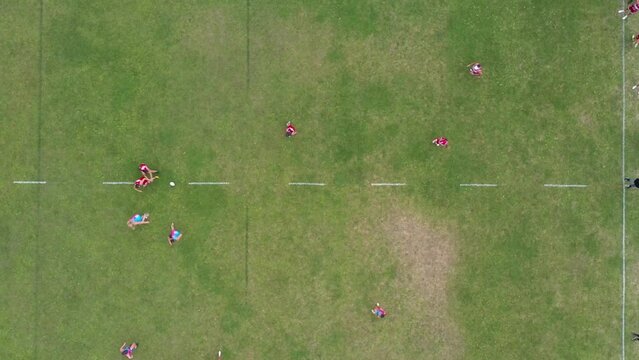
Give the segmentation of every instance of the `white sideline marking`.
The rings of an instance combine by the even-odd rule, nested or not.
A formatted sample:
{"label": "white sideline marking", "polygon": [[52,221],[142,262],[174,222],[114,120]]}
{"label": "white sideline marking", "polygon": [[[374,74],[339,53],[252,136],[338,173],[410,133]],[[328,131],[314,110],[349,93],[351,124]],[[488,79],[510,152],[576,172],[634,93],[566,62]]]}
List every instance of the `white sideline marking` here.
{"label": "white sideline marking", "polygon": [[406,183],[371,183],[371,186],[406,186]]}
{"label": "white sideline marking", "polygon": [[103,185],[130,185],[135,184],[132,182],[102,182]]}
{"label": "white sideline marking", "polygon": [[323,183],[317,183],[299,182],[289,182],[288,185],[291,186],[324,186],[327,184]]}
{"label": "white sideline marking", "polygon": [[496,187],[499,185],[495,184],[483,184],[475,183],[472,183],[468,184],[460,184],[461,187]]}
{"label": "white sideline marking", "polygon": [[44,181],[13,181],[14,184],[45,184],[48,182]]}
{"label": "white sideline marking", "polygon": [[587,185],[577,184],[544,184],[544,187],[548,187],[567,188],[583,188],[587,187]]}
{"label": "white sideline marking", "polygon": [[[621,168],[621,183],[625,185],[621,185],[622,197],[622,234],[621,241],[622,263],[622,283],[621,306],[621,360],[625,360],[625,309],[626,287],[626,253],[625,249],[626,237],[626,187],[623,179],[625,178],[625,139],[626,117],[625,111],[626,109],[626,91],[625,68],[625,23],[623,19],[621,21],[621,56],[622,78],[622,112],[621,119],[622,125]],[[626,5],[623,0],[621,2],[624,9]]]}
{"label": "white sideline marking", "polygon": [[188,185],[228,185],[231,183],[227,182],[189,182]]}

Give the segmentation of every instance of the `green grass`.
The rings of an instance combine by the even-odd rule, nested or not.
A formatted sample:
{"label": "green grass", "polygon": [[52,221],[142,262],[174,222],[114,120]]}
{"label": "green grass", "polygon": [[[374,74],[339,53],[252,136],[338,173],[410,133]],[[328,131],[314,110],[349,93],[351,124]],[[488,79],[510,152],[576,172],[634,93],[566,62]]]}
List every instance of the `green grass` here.
{"label": "green grass", "polygon": [[[41,359],[71,357],[86,359],[118,358],[117,349],[124,340],[141,342],[135,359],[208,358],[221,346],[227,359],[445,359],[598,359],[619,357],[621,237],[619,20],[609,6],[591,0],[580,6],[554,1],[362,1],[218,1],[117,4],[91,1],[23,1],[0,5],[8,21],[0,22],[0,108],[1,126],[0,229],[6,237],[0,248],[0,358]],[[639,319],[637,303],[634,193],[628,193],[628,328]],[[102,181],[133,181],[140,160],[160,169],[162,178],[141,195],[126,186],[101,186]],[[152,224],[132,231],[124,225],[128,217],[138,211],[151,212]],[[628,150],[636,146],[635,103],[628,102]],[[184,232],[184,240],[170,249],[165,239],[172,221]],[[471,61],[481,61],[487,70],[484,79],[470,78],[464,67]],[[391,314],[382,321],[372,318],[369,308],[379,300]],[[300,135],[286,141],[282,133],[286,120],[294,120]],[[543,183],[586,183],[586,189],[548,189]],[[447,151],[430,146],[430,139],[444,134],[452,143]],[[187,181],[230,181],[226,187],[190,187]],[[370,181],[407,182],[404,188],[370,188]],[[295,188],[285,185],[292,181],[326,182],[326,187]],[[12,180],[47,179],[47,186],[16,186]],[[459,188],[459,183],[500,183],[498,188]],[[628,65],[637,56],[629,50]],[[628,357],[637,353],[628,343]]]}

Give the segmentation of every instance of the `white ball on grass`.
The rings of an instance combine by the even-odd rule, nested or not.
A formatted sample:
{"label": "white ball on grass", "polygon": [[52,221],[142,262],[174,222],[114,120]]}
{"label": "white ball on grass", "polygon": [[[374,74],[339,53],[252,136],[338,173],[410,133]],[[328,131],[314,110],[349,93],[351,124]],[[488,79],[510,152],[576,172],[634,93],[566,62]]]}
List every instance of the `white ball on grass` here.
{"label": "white ball on grass", "polygon": [[175,182],[172,181],[168,184],[172,187],[175,187],[176,186]]}

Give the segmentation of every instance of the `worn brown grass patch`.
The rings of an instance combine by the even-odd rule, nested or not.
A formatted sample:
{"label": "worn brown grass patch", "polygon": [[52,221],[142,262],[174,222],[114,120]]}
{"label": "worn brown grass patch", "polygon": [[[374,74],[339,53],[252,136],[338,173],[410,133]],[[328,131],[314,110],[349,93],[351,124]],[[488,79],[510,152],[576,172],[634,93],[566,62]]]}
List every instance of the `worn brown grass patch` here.
{"label": "worn brown grass patch", "polygon": [[425,341],[432,342],[432,347],[439,349],[439,354],[445,354],[448,359],[462,358],[463,352],[460,335],[450,311],[449,300],[452,293],[449,287],[457,260],[457,246],[454,235],[447,229],[431,224],[421,217],[405,210],[401,210],[392,212],[382,223],[382,227],[390,243],[391,248],[395,251],[401,263],[398,273],[398,281],[415,291],[420,298],[415,302],[424,305],[427,332]]}

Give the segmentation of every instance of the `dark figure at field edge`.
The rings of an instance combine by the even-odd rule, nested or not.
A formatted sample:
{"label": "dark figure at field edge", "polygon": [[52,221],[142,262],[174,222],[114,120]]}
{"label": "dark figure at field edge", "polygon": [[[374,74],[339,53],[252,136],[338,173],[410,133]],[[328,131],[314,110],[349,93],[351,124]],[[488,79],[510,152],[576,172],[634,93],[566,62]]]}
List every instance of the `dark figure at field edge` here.
{"label": "dark figure at field edge", "polygon": [[629,188],[636,187],[634,188],[639,188],[639,178],[635,178],[631,183],[631,179],[629,178],[625,178],[624,180],[630,183],[625,187]]}

